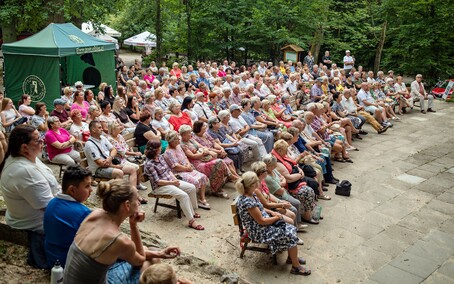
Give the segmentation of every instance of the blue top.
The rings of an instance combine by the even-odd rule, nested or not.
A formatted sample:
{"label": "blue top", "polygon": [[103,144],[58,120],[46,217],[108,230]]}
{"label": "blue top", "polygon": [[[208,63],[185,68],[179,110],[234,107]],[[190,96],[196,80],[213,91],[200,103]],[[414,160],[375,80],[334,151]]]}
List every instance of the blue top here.
{"label": "blue top", "polygon": [[301,136],[302,135],[298,135],[298,140],[294,144],[299,151],[301,153],[302,153],[306,150],[307,150],[306,146],[305,148],[306,142]]}
{"label": "blue top", "polygon": [[47,259],[47,262],[51,268],[58,258],[63,268],[65,265],[68,251],[82,222],[92,211],[84,205],[78,202],[70,196],[65,194],[59,194],[50,201],[45,211],[44,217],[45,247],[45,251]]}

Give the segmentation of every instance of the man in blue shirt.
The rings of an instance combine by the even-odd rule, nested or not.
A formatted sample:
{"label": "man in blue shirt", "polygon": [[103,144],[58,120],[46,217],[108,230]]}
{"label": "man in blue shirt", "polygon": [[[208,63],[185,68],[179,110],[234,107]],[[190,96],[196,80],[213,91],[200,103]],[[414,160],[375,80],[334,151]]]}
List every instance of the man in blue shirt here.
{"label": "man in blue shirt", "polygon": [[62,193],[59,194],[49,202],[44,215],[45,249],[48,266],[52,267],[58,259],[62,266],[65,266],[67,254],[70,246],[78,230],[80,225],[91,212],[91,210],[81,203],[86,201],[92,192],[91,184],[92,174],[89,170],[78,166],[69,166],[64,173],[62,181]]}

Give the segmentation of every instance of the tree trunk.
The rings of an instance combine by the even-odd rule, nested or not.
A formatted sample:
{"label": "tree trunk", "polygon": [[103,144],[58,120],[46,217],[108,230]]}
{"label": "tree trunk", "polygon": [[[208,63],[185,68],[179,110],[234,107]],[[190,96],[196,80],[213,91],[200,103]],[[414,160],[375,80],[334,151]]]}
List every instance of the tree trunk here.
{"label": "tree trunk", "polygon": [[[64,18],[64,9],[65,3],[64,5],[64,0],[50,0],[52,1],[47,1],[46,5],[49,12],[48,24],[53,23],[64,23],[66,22]],[[81,25],[77,27],[81,28]]]}
{"label": "tree trunk", "polygon": [[317,64],[320,50],[322,41],[323,41],[323,27],[321,24],[317,29],[314,36],[312,45],[311,46],[311,51],[314,58],[314,64]]}
{"label": "tree trunk", "polygon": [[3,36],[3,39],[4,43],[7,43],[16,41],[17,35],[17,29],[16,25],[17,23],[17,19],[13,17],[9,23],[2,23],[1,27]]}
{"label": "tree trunk", "polygon": [[374,72],[376,75],[380,68],[381,58],[382,53],[384,44],[386,37],[387,22],[386,20],[383,24],[378,45],[376,51],[374,65]]}
{"label": "tree trunk", "polygon": [[162,29],[161,8],[161,0],[156,0],[156,50],[156,61],[159,67],[162,63]]}
{"label": "tree trunk", "polygon": [[190,1],[192,0],[187,0],[185,1],[186,7],[187,26],[187,54],[188,62],[191,62],[192,56],[192,50],[191,46],[192,40],[192,36],[191,17],[191,6]]}

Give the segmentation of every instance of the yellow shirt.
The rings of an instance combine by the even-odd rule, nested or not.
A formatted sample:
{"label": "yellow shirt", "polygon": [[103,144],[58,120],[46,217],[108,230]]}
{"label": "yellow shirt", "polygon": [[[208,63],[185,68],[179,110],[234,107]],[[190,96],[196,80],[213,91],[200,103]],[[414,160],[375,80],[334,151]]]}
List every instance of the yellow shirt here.
{"label": "yellow shirt", "polygon": [[341,93],[344,91],[344,87],[340,84],[339,84],[337,85],[336,86],[336,90]]}

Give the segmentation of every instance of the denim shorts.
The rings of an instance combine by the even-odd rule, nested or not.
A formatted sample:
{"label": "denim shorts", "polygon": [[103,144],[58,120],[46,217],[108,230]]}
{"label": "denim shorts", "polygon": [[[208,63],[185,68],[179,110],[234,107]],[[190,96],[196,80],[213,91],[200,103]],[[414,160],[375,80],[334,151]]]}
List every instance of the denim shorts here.
{"label": "denim shorts", "polygon": [[134,267],[126,261],[122,260],[118,260],[108,269],[107,276],[107,284],[115,284],[119,283],[126,284],[135,284],[139,283],[140,273],[140,267]]}

